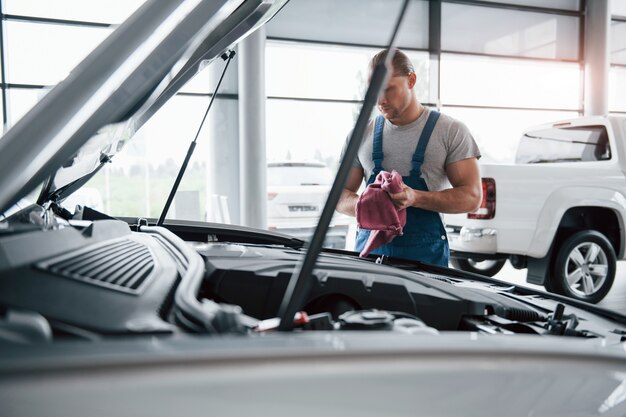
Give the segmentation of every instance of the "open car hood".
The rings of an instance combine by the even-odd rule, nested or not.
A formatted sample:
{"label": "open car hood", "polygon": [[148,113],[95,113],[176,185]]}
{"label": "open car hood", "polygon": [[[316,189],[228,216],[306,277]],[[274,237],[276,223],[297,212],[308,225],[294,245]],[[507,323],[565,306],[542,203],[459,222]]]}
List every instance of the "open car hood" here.
{"label": "open car hood", "polygon": [[206,63],[211,61],[270,19],[289,0],[149,0],[129,18],[75,68],[69,76],[52,90],[0,139],[0,214],[40,184],[45,183],[38,202],[63,199],[82,184],[81,179],[86,179],[120,150],[139,128]]}

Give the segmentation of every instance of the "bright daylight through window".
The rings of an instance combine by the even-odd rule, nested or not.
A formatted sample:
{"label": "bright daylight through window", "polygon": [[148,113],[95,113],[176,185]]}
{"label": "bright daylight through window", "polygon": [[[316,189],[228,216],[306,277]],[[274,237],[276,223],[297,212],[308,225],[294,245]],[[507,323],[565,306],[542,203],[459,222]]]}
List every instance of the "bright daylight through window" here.
{"label": "bright daylight through window", "polygon": [[[550,7],[571,11],[563,14],[447,2],[442,2],[441,27],[441,55],[429,53],[428,2],[415,0],[407,12],[414,18],[406,22],[399,42],[414,64],[417,75],[416,95],[423,104],[436,108],[466,123],[483,152],[483,162],[512,163],[523,129],[545,122],[575,117],[582,111],[581,70],[579,60],[579,18],[574,15],[579,2],[563,0]],[[310,20],[294,28],[288,9],[268,25],[266,48],[266,157],[268,162],[319,162],[333,172],[337,169],[341,149],[358,113],[368,79],[368,61],[382,46],[368,41],[372,31],[357,35],[336,28],[322,36],[315,28],[341,16],[331,10],[310,9]],[[29,19],[7,18],[3,48],[6,72],[6,125],[12,125],[93,48],[143,2],[96,2],[88,7],[78,0],[56,2],[3,0],[4,13]],[[223,64],[216,61],[190,81],[176,98],[159,111],[116,158],[115,167],[106,167],[82,191],[65,202],[68,207],[84,200],[114,215],[157,217],[189,143],[199,125]],[[219,155],[236,165],[238,75],[237,57],[229,70],[205,127],[200,134],[198,147],[169,214],[171,218],[239,222],[239,195],[215,195],[212,152],[218,142],[231,144],[233,154]],[[613,39],[609,105],[612,112],[626,112],[625,95],[618,93],[626,88],[626,73],[621,36],[626,23],[613,20],[611,30]],[[482,27],[480,36],[468,37],[469,25]],[[312,211],[306,233],[310,233],[320,211]],[[285,219],[291,231],[302,221]],[[301,201],[290,205],[315,206],[312,202]],[[542,2],[512,2],[534,7]],[[381,22],[379,40],[389,22]],[[620,16],[620,4],[615,5],[614,15]],[[354,233],[354,219],[346,219],[351,228]],[[365,21],[372,16],[359,16]]]}

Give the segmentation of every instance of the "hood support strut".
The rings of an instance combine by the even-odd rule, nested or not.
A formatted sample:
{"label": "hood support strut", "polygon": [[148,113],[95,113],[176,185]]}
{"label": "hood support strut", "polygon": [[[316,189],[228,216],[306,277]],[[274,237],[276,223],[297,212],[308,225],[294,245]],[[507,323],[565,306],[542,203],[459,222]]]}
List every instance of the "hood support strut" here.
{"label": "hood support strut", "polygon": [[207,108],[194,139],[190,144],[184,161],[179,171],[162,212],[157,222],[157,226],[163,225],[166,216],[188,165],[195,149],[196,143],[207,116],[217,95],[218,91],[231,61],[235,55],[235,51],[230,50],[221,55],[221,58],[226,61],[226,63]]}

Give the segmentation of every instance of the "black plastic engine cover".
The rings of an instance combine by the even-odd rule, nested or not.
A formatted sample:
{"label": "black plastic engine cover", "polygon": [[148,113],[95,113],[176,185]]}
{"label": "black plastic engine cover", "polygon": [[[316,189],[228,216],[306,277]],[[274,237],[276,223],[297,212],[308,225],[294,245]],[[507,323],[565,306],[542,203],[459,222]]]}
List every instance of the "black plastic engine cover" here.
{"label": "black plastic engine cover", "polygon": [[95,221],[82,231],[69,227],[60,230],[38,231],[8,236],[0,238],[0,304],[10,307],[36,311],[49,319],[101,333],[138,333],[172,331],[172,326],[164,321],[162,309],[177,281],[179,266],[159,241],[151,235],[131,232],[126,223],[113,220]]}
{"label": "black plastic engine cover", "polygon": [[[528,306],[497,293],[486,284],[475,283],[485,289],[467,288],[443,276],[397,269],[355,257],[323,253],[318,260],[312,288],[308,297],[307,304],[328,296],[338,296],[350,299],[361,309],[376,309],[405,312],[417,316],[427,324],[440,330],[457,330],[464,316],[481,316],[491,313],[507,316],[507,312],[529,310]],[[198,251],[206,258],[207,273],[202,296],[242,306],[247,314],[260,319],[275,317],[295,265],[304,252],[286,248],[230,244],[208,244]]]}

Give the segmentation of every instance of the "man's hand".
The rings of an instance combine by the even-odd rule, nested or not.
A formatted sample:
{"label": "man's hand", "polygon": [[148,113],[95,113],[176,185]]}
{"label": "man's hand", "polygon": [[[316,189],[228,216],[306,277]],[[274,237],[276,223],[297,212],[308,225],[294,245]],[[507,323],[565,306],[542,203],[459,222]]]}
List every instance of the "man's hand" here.
{"label": "man's hand", "polygon": [[416,192],[410,187],[403,183],[402,185],[403,189],[400,193],[388,193],[391,199],[395,206],[399,209],[403,209],[414,206],[416,201],[415,202],[415,197]]}
{"label": "man's hand", "polygon": [[465,213],[475,211],[479,206],[482,199],[482,189],[478,164],[476,158],[470,158],[447,165],[446,169],[447,174],[453,188],[448,189],[441,191],[422,191],[413,189],[403,184],[403,191],[396,194],[389,194],[396,207],[400,208],[413,207],[420,208],[441,213]]}

